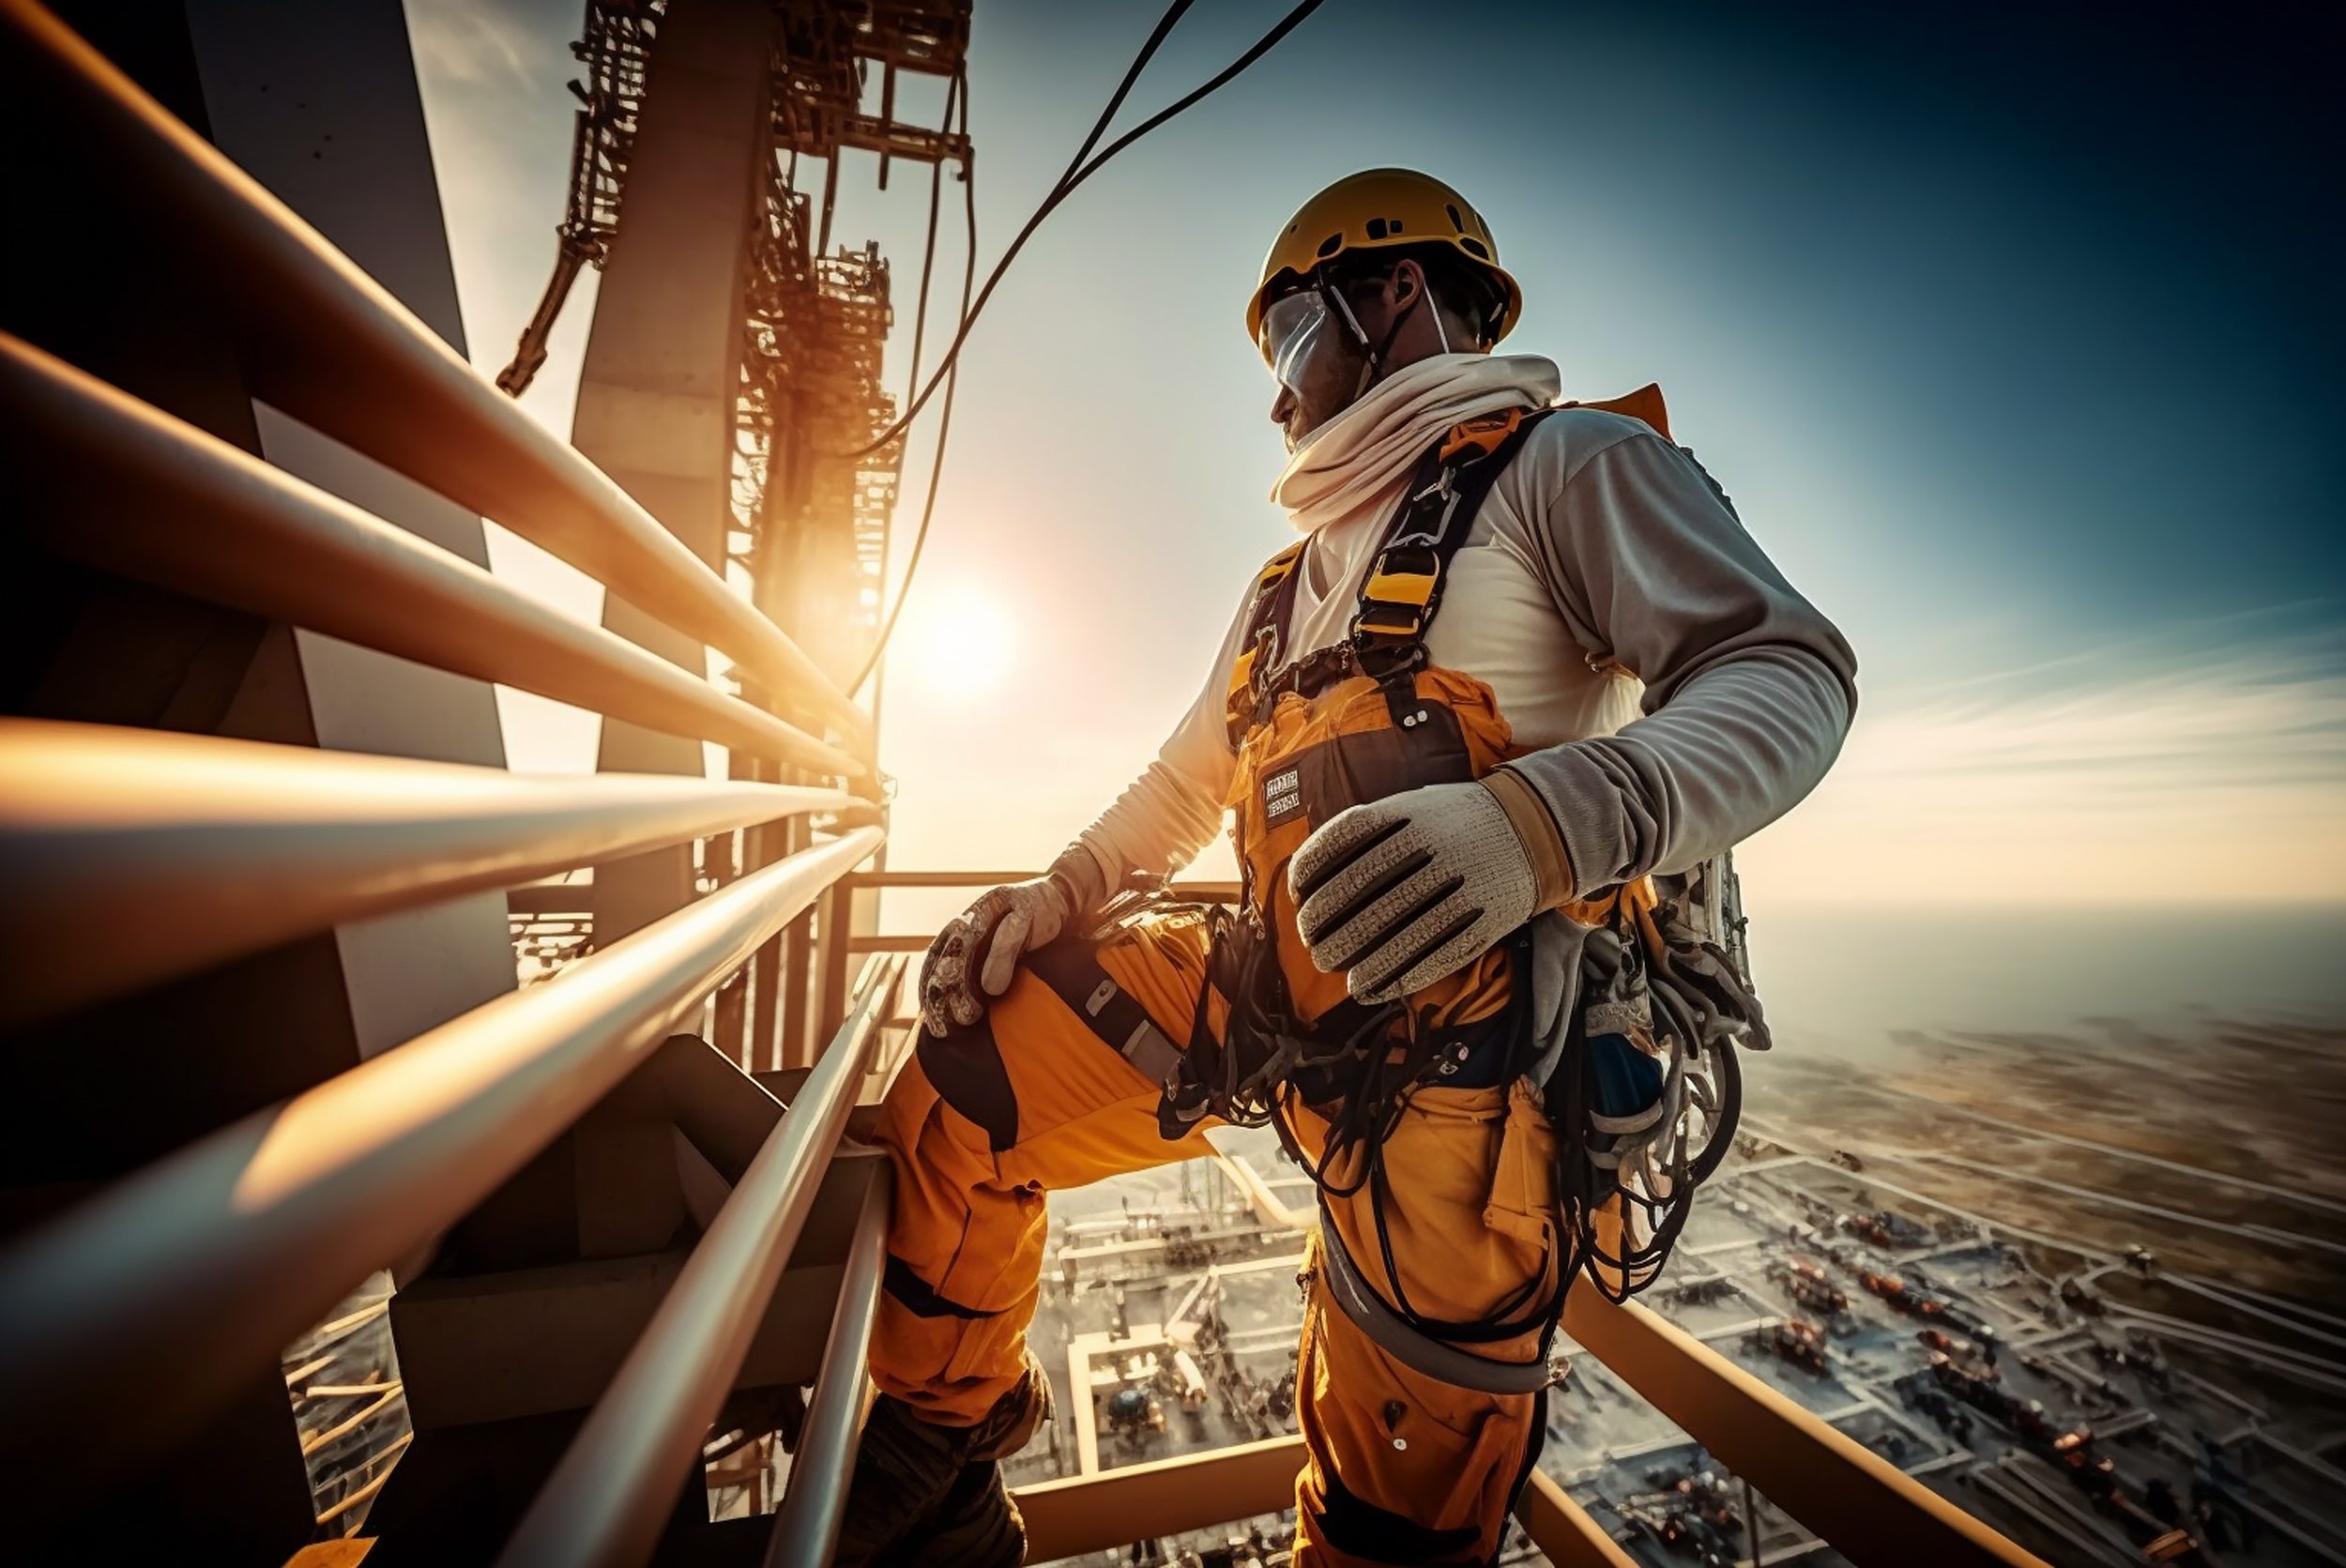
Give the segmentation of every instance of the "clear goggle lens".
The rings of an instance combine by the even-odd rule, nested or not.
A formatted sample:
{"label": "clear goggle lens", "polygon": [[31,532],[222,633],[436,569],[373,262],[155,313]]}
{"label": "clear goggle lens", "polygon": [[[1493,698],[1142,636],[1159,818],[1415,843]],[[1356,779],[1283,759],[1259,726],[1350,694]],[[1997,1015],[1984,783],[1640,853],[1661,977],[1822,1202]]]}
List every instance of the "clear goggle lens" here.
{"label": "clear goggle lens", "polygon": [[1326,300],[1318,292],[1309,290],[1287,295],[1272,303],[1263,313],[1257,345],[1277,381],[1291,389],[1301,388],[1302,370],[1316,349],[1334,337]]}

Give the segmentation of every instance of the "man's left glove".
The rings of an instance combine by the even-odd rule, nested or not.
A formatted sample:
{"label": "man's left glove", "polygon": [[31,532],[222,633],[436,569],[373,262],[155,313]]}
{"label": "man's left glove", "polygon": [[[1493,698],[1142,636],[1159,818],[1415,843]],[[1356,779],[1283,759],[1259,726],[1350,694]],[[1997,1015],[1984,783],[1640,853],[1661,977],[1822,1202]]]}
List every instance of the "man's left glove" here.
{"label": "man's left glove", "polygon": [[1379,1002],[1413,993],[1463,968],[1535,914],[1541,884],[1533,860],[1496,795],[1480,782],[1428,785],[1348,809],[1320,827],[1297,849],[1288,868],[1289,888],[1299,903],[1298,925],[1314,966],[1324,972],[1346,970],[1348,995],[1358,1001]]}

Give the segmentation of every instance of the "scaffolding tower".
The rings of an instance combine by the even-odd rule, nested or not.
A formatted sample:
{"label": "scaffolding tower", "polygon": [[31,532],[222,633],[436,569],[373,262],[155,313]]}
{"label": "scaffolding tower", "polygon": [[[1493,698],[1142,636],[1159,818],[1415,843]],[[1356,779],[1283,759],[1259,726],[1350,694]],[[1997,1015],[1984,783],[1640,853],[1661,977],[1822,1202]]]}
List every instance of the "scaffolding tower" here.
{"label": "scaffolding tower", "polygon": [[[838,678],[852,671],[875,635],[904,440],[872,445],[897,419],[897,399],[882,386],[885,343],[894,321],[890,264],[874,242],[833,245],[831,233],[845,152],[874,153],[881,190],[894,160],[968,167],[970,139],[951,125],[929,128],[898,115],[899,77],[907,72],[957,80],[964,69],[969,29],[969,0],[866,0],[862,5],[776,0],[771,9],[770,143],[758,211],[749,229],[726,561],[729,575]],[[576,54],[583,65],[567,209],[558,228],[556,268],[499,385],[517,396],[544,363],[548,335],[579,272],[603,264],[623,221],[627,170],[650,54],[672,0],[588,0]]]}

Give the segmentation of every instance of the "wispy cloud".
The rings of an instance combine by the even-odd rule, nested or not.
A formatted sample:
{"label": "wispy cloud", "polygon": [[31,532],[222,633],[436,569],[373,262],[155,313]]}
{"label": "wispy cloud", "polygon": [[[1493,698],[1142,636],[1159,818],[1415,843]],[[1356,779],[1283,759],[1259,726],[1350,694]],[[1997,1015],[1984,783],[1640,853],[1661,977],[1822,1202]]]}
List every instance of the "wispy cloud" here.
{"label": "wispy cloud", "polygon": [[2197,623],[2053,664],[1986,673],[1866,711],[1840,765],[1811,803],[1755,842],[1748,857],[1787,897],[1799,900],[2225,902],[2346,898],[2346,633],[2336,605],[2314,605]]}
{"label": "wispy cloud", "polygon": [[405,7],[411,39],[419,69],[448,84],[518,95],[537,91],[542,72],[536,58],[545,35],[542,14],[547,8],[483,4],[477,0],[408,0]]}

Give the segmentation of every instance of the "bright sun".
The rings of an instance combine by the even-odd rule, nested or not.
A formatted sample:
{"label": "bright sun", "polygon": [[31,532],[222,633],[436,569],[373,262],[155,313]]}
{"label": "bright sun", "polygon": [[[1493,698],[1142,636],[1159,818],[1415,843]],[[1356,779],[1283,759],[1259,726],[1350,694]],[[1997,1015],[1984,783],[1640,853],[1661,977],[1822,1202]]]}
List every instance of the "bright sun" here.
{"label": "bright sun", "polygon": [[1007,609],[984,586],[963,580],[917,585],[892,642],[889,662],[892,677],[943,698],[984,695],[1000,685],[1016,661],[1017,628]]}

